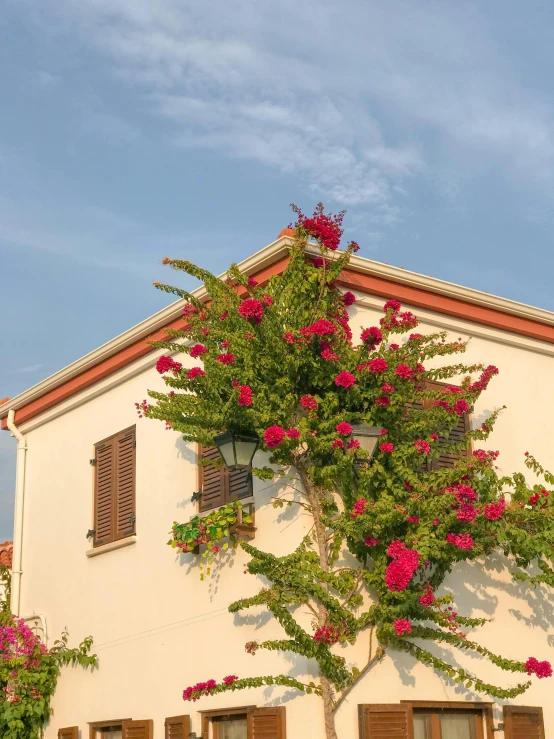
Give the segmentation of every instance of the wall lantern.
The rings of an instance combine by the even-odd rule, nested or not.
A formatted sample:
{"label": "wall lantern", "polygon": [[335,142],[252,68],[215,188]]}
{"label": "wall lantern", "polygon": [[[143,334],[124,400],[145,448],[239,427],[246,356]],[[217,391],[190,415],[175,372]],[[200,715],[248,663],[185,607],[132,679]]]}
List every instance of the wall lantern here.
{"label": "wall lantern", "polygon": [[231,469],[239,467],[250,467],[255,453],[258,448],[260,441],[259,437],[255,434],[250,432],[242,432],[228,431],[224,433],[214,437],[214,442],[226,466]]}
{"label": "wall lantern", "polygon": [[382,434],[383,429],[380,427],[374,427],[361,423],[352,423],[352,433],[351,438],[359,442],[358,449],[367,453],[367,457],[355,456],[354,464],[358,467],[365,463],[369,463],[373,456],[377,446],[378,441]]}

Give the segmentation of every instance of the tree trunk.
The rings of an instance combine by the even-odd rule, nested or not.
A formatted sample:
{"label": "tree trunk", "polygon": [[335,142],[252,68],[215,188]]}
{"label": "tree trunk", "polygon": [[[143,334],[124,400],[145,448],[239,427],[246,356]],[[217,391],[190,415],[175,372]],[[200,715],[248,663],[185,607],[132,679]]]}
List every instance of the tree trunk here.
{"label": "tree trunk", "polygon": [[[330,572],[327,549],[326,531],[321,519],[322,513],[320,497],[320,491],[313,486],[306,473],[302,468],[297,468],[303,486],[309,501],[313,516],[319,557],[320,566],[326,572]],[[325,732],[326,739],[338,739],[335,727],[333,694],[330,681],[324,676],[320,675],[324,710]],[[318,606],[318,626],[324,626],[327,616],[327,612],[324,606]]]}

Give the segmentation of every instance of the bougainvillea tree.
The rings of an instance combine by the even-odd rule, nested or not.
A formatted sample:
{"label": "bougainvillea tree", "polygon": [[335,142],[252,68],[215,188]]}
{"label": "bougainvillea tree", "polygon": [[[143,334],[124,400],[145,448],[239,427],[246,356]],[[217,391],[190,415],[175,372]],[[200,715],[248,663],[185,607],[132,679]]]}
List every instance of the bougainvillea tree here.
{"label": "bougainvillea tree", "polygon": [[23,620],[13,615],[10,609],[10,578],[8,569],[0,564],[0,579],[5,587],[5,595],[0,601],[0,736],[4,739],[39,739],[43,734],[43,728],[50,718],[50,702],[55,690],[61,667],[69,665],[95,666],[97,662],[96,656],[91,654],[92,638],[88,637],[76,648],[69,648],[67,632],[49,649]]}
{"label": "bougainvillea tree", "polygon": [[[298,216],[287,268],[262,286],[232,265],[224,281],[186,261],[168,259],[164,262],[201,280],[208,294],[200,301],[187,291],[165,285],[157,287],[185,299],[186,328],[169,332],[168,341],[158,344],[171,352],[157,362],[169,392],[151,392],[152,403],[143,403],[139,411],[183,433],[184,440],[212,445],[215,435],[227,430],[256,432],[273,468],[254,468],[253,473],[264,480],[286,474],[293,478],[291,496],[281,495],[275,505],[298,503],[312,519],[312,531],[289,554],[279,557],[241,541],[250,558],[247,570],[271,583],[253,597],[238,600],[230,606],[231,613],[258,606],[267,608],[283,628],[283,639],[247,643],[247,651],[280,650],[315,660],[319,672],[308,684],[286,675],[209,679],[185,689],[185,700],[260,685],[287,685],[322,697],[327,739],[336,739],[334,718],[345,697],[387,650],[404,650],[442,675],[479,692],[500,698],[516,697],[530,685],[529,676],[550,677],[552,667],[539,656],[522,655],[521,662],[495,654],[467,633],[485,621],[457,612],[451,595],[441,594],[440,587],[458,563],[485,559],[497,551],[513,559],[515,578],[554,587],[554,496],[541,484],[529,486],[521,474],[500,478],[495,466],[496,453],[482,448],[501,411],[494,411],[484,423],[452,441],[451,432],[499,372],[495,366],[465,365],[458,360],[467,345],[442,333],[418,334],[416,317],[390,296],[378,326],[368,326],[353,337],[347,313],[356,296],[340,289],[341,274],[358,246],[353,242],[339,252],[343,215],[328,216],[320,205],[312,217]],[[476,653],[508,672],[523,674],[525,679],[502,688],[436,656],[432,644]],[[352,425],[359,422],[383,429],[374,458],[369,460],[352,435]],[[373,646],[366,664],[350,664],[341,653],[341,646],[367,637]],[[213,547],[226,533],[223,526],[210,526],[209,517],[195,542]],[[191,534],[176,524],[172,544],[189,551]],[[554,480],[530,455],[526,465],[548,485]],[[197,366],[186,368],[174,357],[182,352],[199,361]],[[445,452],[457,459],[451,468],[433,464]],[[314,618],[310,627],[298,614],[307,609]]]}

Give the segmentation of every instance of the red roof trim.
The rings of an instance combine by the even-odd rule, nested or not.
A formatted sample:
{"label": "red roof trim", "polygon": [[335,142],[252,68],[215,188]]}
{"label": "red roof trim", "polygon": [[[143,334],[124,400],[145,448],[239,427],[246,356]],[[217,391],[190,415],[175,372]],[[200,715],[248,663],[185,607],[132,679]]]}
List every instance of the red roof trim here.
{"label": "red roof trim", "polygon": [[[554,326],[513,315],[497,309],[479,306],[459,298],[448,297],[422,288],[408,285],[375,275],[360,272],[348,267],[341,275],[340,282],[342,286],[385,298],[396,298],[415,307],[420,307],[512,333],[554,344]],[[184,319],[180,318],[170,322],[163,328],[123,349],[35,400],[16,410],[14,422],[22,424],[126,366],[154,350],[149,342],[165,339],[165,328],[184,328]],[[282,273],[290,260],[287,256],[254,274],[260,284],[267,282],[271,276]],[[2,421],[2,429],[8,427],[5,417]]]}

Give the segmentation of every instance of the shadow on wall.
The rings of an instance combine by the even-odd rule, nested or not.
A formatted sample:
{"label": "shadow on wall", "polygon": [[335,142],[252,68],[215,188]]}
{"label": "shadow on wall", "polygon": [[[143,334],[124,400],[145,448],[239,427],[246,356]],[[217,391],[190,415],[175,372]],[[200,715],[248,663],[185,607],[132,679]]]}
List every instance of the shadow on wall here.
{"label": "shadow on wall", "polygon": [[[521,603],[521,608],[513,607],[506,612],[512,617],[524,623],[527,629],[540,629],[545,632],[554,630],[554,593],[546,586],[534,588],[525,583],[509,579],[509,573],[516,567],[500,553],[494,553],[483,563],[468,564],[462,563],[453,576],[446,580],[446,590],[453,595],[457,610],[463,615],[474,616],[484,616],[492,620],[500,618],[498,611],[499,597],[492,593],[500,591]],[[428,642],[421,642],[420,646],[456,668],[468,667],[480,675],[482,666],[487,664],[487,670],[492,669],[496,671],[498,684],[504,686],[525,680],[521,675],[508,673],[489,665],[489,661],[475,653],[463,653],[468,662],[463,665],[456,659],[462,652]],[[412,655],[391,651],[390,655],[403,685],[415,688],[416,682],[413,672],[418,662]],[[483,701],[483,695],[475,693],[445,676],[440,675],[445,684],[466,700]],[[480,627],[470,632],[477,643],[486,643],[479,638]],[[548,646],[554,646],[554,633],[547,635]],[[522,608],[529,611],[531,615],[524,615]],[[511,658],[518,659],[518,654],[511,654]],[[525,658],[527,654],[519,656]]]}

